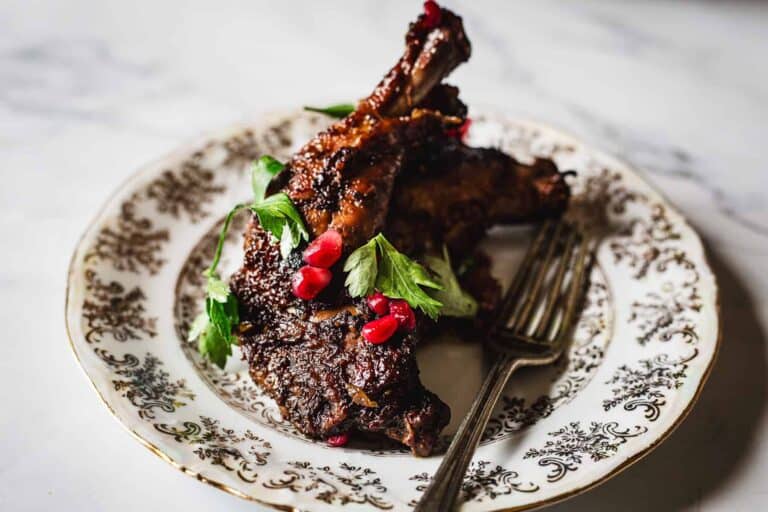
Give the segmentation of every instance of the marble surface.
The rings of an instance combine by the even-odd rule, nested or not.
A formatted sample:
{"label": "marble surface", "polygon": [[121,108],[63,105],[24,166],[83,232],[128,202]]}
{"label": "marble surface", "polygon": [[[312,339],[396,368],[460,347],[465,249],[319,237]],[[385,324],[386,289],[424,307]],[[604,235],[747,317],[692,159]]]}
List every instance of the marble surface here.
{"label": "marble surface", "polygon": [[[191,1],[0,0],[0,236],[4,241],[0,279],[0,313],[5,339],[0,366],[0,510],[158,510],[172,504],[179,510],[262,510],[182,475],[133,441],[99,402],[71,356],[63,326],[64,283],[69,257],[82,230],[108,194],[139,166],[208,130],[272,110],[312,102],[353,99],[365,94],[400,52],[404,27],[420,7],[418,2],[330,1],[317,2]],[[768,257],[768,187],[765,180],[768,131],[768,4],[760,2],[563,2],[445,1],[463,14],[474,48],[474,58],[452,77],[468,104],[491,106],[559,126],[640,167],[692,221],[705,240],[722,289],[723,349],[708,386],[689,419],[659,449],[618,477],[587,494],[551,508],[555,511],[645,510],[744,511],[764,509],[768,499],[768,419],[766,415],[766,333],[768,329],[768,277],[762,265]]]}

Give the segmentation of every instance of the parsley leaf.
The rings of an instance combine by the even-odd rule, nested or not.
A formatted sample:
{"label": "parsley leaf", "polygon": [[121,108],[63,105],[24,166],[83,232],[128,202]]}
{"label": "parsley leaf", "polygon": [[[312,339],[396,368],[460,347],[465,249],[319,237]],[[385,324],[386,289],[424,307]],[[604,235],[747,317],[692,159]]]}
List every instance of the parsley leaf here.
{"label": "parsley leaf", "polygon": [[232,345],[237,345],[237,337],[232,332],[237,316],[233,318],[229,316],[232,306],[237,309],[237,299],[231,294],[231,299],[224,304],[208,297],[205,302],[206,315],[208,319],[208,324],[198,338],[197,349],[203,357],[207,357],[214,364],[223,369],[227,362],[227,357],[232,356]]}
{"label": "parsley leaf", "polygon": [[440,311],[440,315],[468,318],[474,317],[477,313],[478,305],[475,299],[464,290],[461,287],[455,274],[452,269],[450,258],[447,248],[443,246],[443,257],[429,256],[426,259],[427,263],[431,270],[437,274],[438,280],[443,288],[439,290],[433,290],[428,293],[433,297],[444,305]]}
{"label": "parsley leaf", "polygon": [[193,341],[199,337],[207,328],[209,325],[209,321],[208,316],[206,312],[202,312],[196,317],[190,327],[187,339],[189,341]]}
{"label": "parsley leaf", "polygon": [[285,165],[269,155],[265,155],[253,162],[252,167],[251,181],[254,199],[254,204],[264,200],[268,186],[272,179],[284,169]]}
{"label": "parsley leaf", "polygon": [[287,194],[281,192],[265,198],[266,191],[271,180],[284,169],[285,165],[270,156],[265,155],[253,164],[251,181],[254,197],[254,201],[250,208],[258,217],[262,228],[271,234],[274,240],[280,242],[281,255],[285,258],[300,244],[302,239],[309,240],[309,235],[298,212]]}
{"label": "parsley leaf", "polygon": [[188,340],[198,339],[198,352],[223,369],[226,363],[227,357],[232,354],[232,345],[238,344],[237,336],[233,334],[233,330],[239,323],[238,303],[236,298],[230,291],[227,285],[210,268],[205,272],[208,276],[207,288],[207,295],[205,303],[205,311],[196,317],[189,331]]}
{"label": "parsley leaf", "polygon": [[242,209],[248,208],[256,214],[263,229],[271,234],[273,238],[280,241],[281,255],[285,257],[304,240],[309,240],[309,235],[298,212],[288,196],[284,192],[265,197],[268,186],[272,179],[284,169],[284,164],[269,156],[263,156],[252,165],[251,183],[254,196],[252,204],[239,204],[232,208],[226,217],[220,233],[212,262],[203,274],[207,277],[206,290],[205,311],[196,317],[191,326],[188,335],[188,341],[198,340],[199,353],[223,369],[227,359],[232,353],[232,346],[238,343],[237,336],[232,333],[239,323],[239,307],[237,299],[216,271],[230,224],[235,214]]}
{"label": "parsley leaf", "polygon": [[442,306],[439,301],[429,296],[422,288],[441,289],[441,285],[432,278],[423,266],[396,250],[382,234],[378,235],[352,253],[345,262],[344,270],[349,272],[345,282],[350,295],[354,297],[366,296],[376,288],[387,297],[406,300],[412,307],[420,309],[432,319],[436,319]]}
{"label": "parsley leaf", "polygon": [[348,288],[349,294],[353,297],[367,296],[374,291],[378,268],[376,251],[377,247],[376,239],[374,238],[351,253],[344,264],[343,270],[348,273],[344,285]]}
{"label": "parsley leaf", "polygon": [[228,229],[235,214],[248,205],[238,204],[230,210],[226,217],[220,233],[214,257],[210,266],[202,274],[207,277],[206,290],[205,311],[196,317],[191,326],[188,335],[188,341],[198,340],[198,352],[223,369],[227,358],[232,352],[232,346],[238,343],[237,337],[231,332],[239,323],[238,303],[236,297],[230,291],[228,286],[220,277],[216,271]]}
{"label": "parsley leaf", "polygon": [[204,273],[209,277],[206,288],[207,294],[205,305],[205,311],[196,317],[191,326],[188,336],[189,341],[198,340],[198,347],[199,353],[223,369],[227,358],[232,352],[232,346],[237,344],[238,340],[232,331],[239,323],[238,303],[236,298],[230,291],[227,285],[210,268]]}
{"label": "parsley leaf", "polygon": [[292,250],[300,244],[301,239],[308,240],[309,235],[298,212],[287,194],[282,192],[272,195],[261,201],[250,206],[251,210],[256,214],[263,229],[271,234],[276,240],[280,240],[281,246],[281,254],[284,258],[288,256]]}
{"label": "parsley leaf", "polygon": [[226,302],[229,291],[228,285],[215,275],[211,275],[208,280],[206,287],[207,296],[219,302]]}
{"label": "parsley leaf", "polygon": [[237,336],[231,333],[240,321],[237,299],[229,290],[229,286],[209,267],[204,273],[208,278],[206,286],[205,311],[199,314],[192,323],[187,340],[192,341],[197,339],[197,349],[201,356],[206,357],[220,368],[227,364],[227,359],[232,353],[232,345],[238,345]]}
{"label": "parsley leaf", "polygon": [[319,107],[305,106],[303,110],[325,114],[331,117],[338,118],[343,118],[353,112],[356,108],[354,104],[337,104],[326,107]]}

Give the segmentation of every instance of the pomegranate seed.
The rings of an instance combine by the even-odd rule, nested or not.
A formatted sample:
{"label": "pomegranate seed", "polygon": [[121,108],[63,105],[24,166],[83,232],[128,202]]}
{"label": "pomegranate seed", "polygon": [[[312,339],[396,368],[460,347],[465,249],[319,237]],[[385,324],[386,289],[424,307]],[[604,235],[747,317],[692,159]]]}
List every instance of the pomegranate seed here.
{"label": "pomegranate seed", "polygon": [[377,291],[367,297],[367,303],[370,309],[374,311],[378,316],[386,315],[389,311],[389,299],[380,292]]}
{"label": "pomegranate seed", "polygon": [[336,447],[341,447],[347,444],[350,438],[349,433],[344,433],[328,437],[326,441],[329,446]]}
{"label": "pomegranate seed", "polygon": [[470,128],[472,121],[471,119],[467,117],[459,128],[459,134],[460,140],[465,140]]}
{"label": "pomegranate seed", "polygon": [[406,331],[414,331],[416,324],[416,320],[414,312],[408,303],[404,300],[393,300],[390,304],[390,314],[396,318],[400,328]]}
{"label": "pomegranate seed", "polygon": [[441,18],[441,8],[435,1],[431,0],[424,1],[424,17],[422,23],[424,28],[429,29],[435,28],[440,24]]}
{"label": "pomegranate seed", "polygon": [[329,268],[341,257],[342,251],[342,237],[336,230],[328,230],[313,240],[304,251],[303,256],[303,260],[308,264],[316,267]]}
{"label": "pomegranate seed", "polygon": [[447,130],[447,135],[461,141],[465,139],[467,135],[472,122],[470,118],[466,118],[460,126],[456,128],[452,128]]}
{"label": "pomegranate seed", "polygon": [[387,315],[367,323],[363,326],[362,333],[364,338],[372,344],[380,344],[386,342],[397,330],[399,326],[398,320],[391,314]]}
{"label": "pomegranate seed", "polygon": [[302,299],[307,300],[312,299],[330,283],[332,276],[331,272],[327,269],[309,266],[303,266],[293,275],[292,282],[292,288],[294,295]]}

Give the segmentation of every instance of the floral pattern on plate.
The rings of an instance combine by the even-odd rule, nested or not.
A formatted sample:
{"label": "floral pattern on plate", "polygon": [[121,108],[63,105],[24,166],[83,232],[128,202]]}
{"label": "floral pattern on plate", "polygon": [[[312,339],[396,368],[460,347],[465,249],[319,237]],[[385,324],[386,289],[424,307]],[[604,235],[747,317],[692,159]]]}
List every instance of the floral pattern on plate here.
{"label": "floral pattern on plate", "polygon": [[[414,458],[388,443],[361,443],[333,449],[303,437],[281,418],[275,404],[250,381],[244,363],[233,356],[223,372],[202,360],[183,336],[200,305],[202,268],[207,265],[220,219],[230,206],[248,196],[248,163],[263,153],[286,159],[300,144],[331,121],[318,114],[299,113],[275,117],[259,124],[235,127],[187,146],[138,172],[112,197],[82,238],[70,266],[66,314],[70,342],[82,366],[104,403],[136,438],[167,461],[217,488],[285,510],[410,510],[438,466],[439,457]],[[691,408],[710,369],[718,346],[719,325],[716,284],[697,235],[673,207],[627,166],[551,128],[490,115],[476,115],[470,132],[470,144],[498,146],[524,161],[543,156],[578,174],[572,181],[574,196],[568,216],[602,235],[588,293],[567,357],[553,367],[522,372],[513,378],[488,427],[462,487],[462,510],[526,509],[557,501],[606,479],[647,452],[675,428]],[[443,339],[426,345],[431,355],[420,360],[425,383],[450,402],[456,419],[461,417],[483,377],[483,353],[476,344]],[[500,280],[509,281],[528,236],[521,228],[496,228],[484,244]],[[225,274],[239,264],[242,216],[228,241],[221,267]]]}

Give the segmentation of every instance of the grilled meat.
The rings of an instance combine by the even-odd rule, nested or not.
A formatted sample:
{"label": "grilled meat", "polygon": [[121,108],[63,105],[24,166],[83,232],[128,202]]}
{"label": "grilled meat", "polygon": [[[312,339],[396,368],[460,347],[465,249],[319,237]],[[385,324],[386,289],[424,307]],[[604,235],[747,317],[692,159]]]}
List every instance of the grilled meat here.
{"label": "grilled meat", "polygon": [[434,146],[427,145],[414,155],[401,174],[393,192],[386,224],[386,234],[396,247],[410,254],[437,253],[443,244],[447,245],[454,258],[459,260],[471,252],[489,228],[495,225],[532,221],[553,216],[561,212],[569,197],[569,190],[555,165],[549,160],[538,159],[531,165],[524,165],[499,150],[483,148],[471,148],[454,139],[447,139]]}
{"label": "grilled meat", "polygon": [[253,378],[278,404],[284,417],[288,419],[302,432],[312,437],[322,438],[352,430],[382,433],[412,448],[418,455],[427,455],[450,416],[446,405],[422,386],[419,380],[414,351],[419,333],[396,337],[381,345],[370,344],[360,334],[363,325],[375,317],[363,300],[343,300],[341,272],[335,272],[339,277],[313,301],[303,301],[293,296],[289,284],[292,275],[301,264],[297,253],[282,261],[277,247],[253,219],[246,233],[246,254],[243,269],[234,276],[231,285],[241,303],[243,321],[240,327],[240,339]]}
{"label": "grilled meat", "polygon": [[419,102],[424,101],[426,106],[445,105],[457,113],[467,110],[457,99],[458,90],[445,86],[435,87],[444,76],[469,57],[470,49],[460,18],[444,9],[440,25],[427,30],[421,18],[411,25],[407,35],[405,53],[368,98],[360,102],[355,112],[316,136],[292,158],[277,185],[285,190],[304,216],[311,233],[316,236],[331,228],[341,232],[346,249],[356,248],[382,229],[395,178],[412,147],[434,139],[444,138],[447,125],[460,122],[459,118],[445,116],[442,112],[418,107]]}
{"label": "grilled meat", "polygon": [[357,110],[363,113],[374,113],[379,116],[394,117],[406,115],[423,100],[428,99],[431,94],[439,95],[440,91],[438,85],[455,67],[469,59],[471,52],[471,45],[465,34],[461,18],[443,8],[438,26],[430,26],[423,15],[410,25],[405,40],[406,46],[404,54],[392,69],[385,76],[367,99],[363,100]]}
{"label": "grilled meat", "polygon": [[[355,112],[312,139],[290,160],[271,188],[286,191],[303,217],[311,235],[317,236],[332,228],[342,234],[345,256],[382,230],[403,250],[415,255],[447,243],[452,249],[466,253],[493,223],[525,220],[561,212],[567,200],[567,189],[555,167],[544,162],[527,168],[497,150],[468,148],[451,136],[449,128],[458,126],[467,112],[456,88],[440,83],[444,76],[469,57],[470,47],[460,18],[444,8],[438,26],[427,27],[423,16],[409,26],[404,55],[368,98],[360,102]],[[373,345],[361,337],[362,326],[375,317],[363,300],[349,298],[344,289],[340,262],[333,268],[333,282],[312,301],[300,300],[291,293],[290,278],[302,264],[298,251],[282,260],[278,248],[254,218],[246,229],[244,265],[233,277],[230,285],[241,306],[240,340],[253,379],[277,402],[284,417],[310,437],[323,438],[353,430],[383,434],[406,445],[417,455],[429,455],[450,414],[448,406],[421,384],[414,353],[422,327],[410,333],[398,333],[385,344]],[[490,284],[487,300],[495,300],[499,291]]]}
{"label": "grilled meat", "polygon": [[383,118],[357,111],[318,135],[294,156],[280,175],[286,192],[303,215],[310,233],[315,237],[330,229],[336,230],[342,235],[345,249],[353,249],[364,243],[383,228],[396,176],[400,172],[406,154],[424,141],[444,137],[446,122],[441,114],[430,111],[414,111],[408,117]]}

